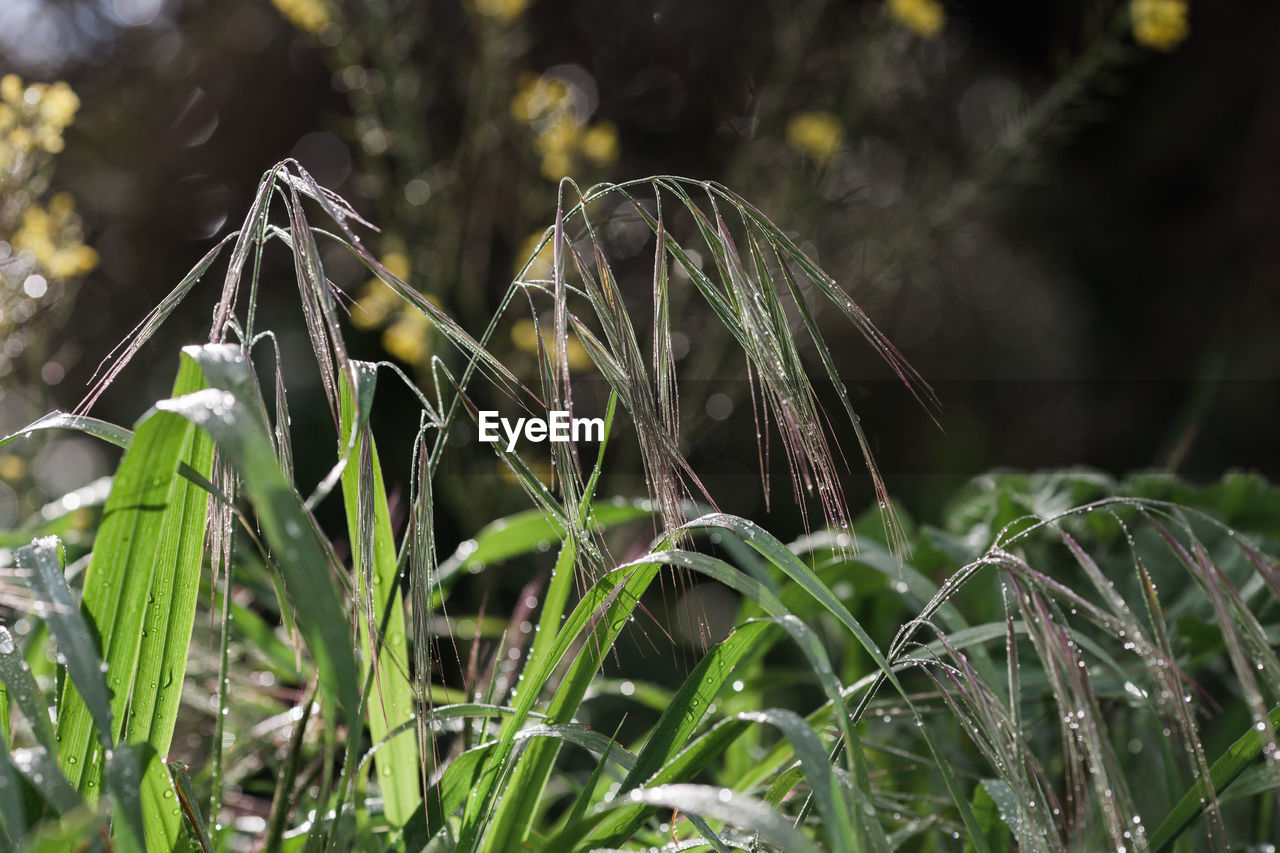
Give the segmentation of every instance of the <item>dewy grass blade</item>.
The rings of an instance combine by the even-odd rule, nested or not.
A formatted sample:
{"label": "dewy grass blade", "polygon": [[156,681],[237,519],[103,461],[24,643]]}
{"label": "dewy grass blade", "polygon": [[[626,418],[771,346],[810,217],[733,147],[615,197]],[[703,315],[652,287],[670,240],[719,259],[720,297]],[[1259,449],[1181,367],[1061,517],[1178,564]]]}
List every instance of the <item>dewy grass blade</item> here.
{"label": "dewy grass blade", "polygon": [[127,448],[132,438],[132,432],[122,427],[95,418],[61,412],[53,412],[42,417],[16,433],[0,439],[0,448],[20,437],[27,437],[33,432],[56,429],[68,429],[82,432],[101,439],[122,448]]}
{"label": "dewy grass blade", "polygon": [[[687,528],[717,527],[729,530],[741,538],[806,590],[819,603],[842,623],[873,659],[879,671],[877,675],[890,683],[901,696],[915,717],[919,720],[919,712],[883,653],[844,605],[819,578],[779,541],[753,523],[730,515],[716,513],[704,516],[688,523]],[[927,729],[922,725],[920,730],[932,754],[949,794],[980,853],[987,853],[987,847],[971,810],[968,798],[962,792]],[[859,744],[847,732],[849,714],[840,714],[837,719],[845,733],[847,748],[853,751],[857,763],[861,764]],[[861,778],[860,783],[869,795],[869,785]],[[837,691],[833,706],[842,704]],[[869,798],[865,805],[871,806]]]}
{"label": "dewy grass blade", "polygon": [[[102,749],[110,750],[116,740],[113,721],[122,715],[113,706],[100,666],[100,659],[92,633],[79,607],[75,603],[63,573],[61,544],[55,537],[38,540],[16,552],[18,566],[30,571],[28,580],[41,601],[45,620],[55,641],[61,661],[66,667],[69,676],[68,689],[82,697],[89,721],[95,729]],[[65,763],[69,758],[64,743],[62,755]],[[67,714],[64,696],[63,715]]]}
{"label": "dewy grass blade", "polygon": [[[1213,791],[1220,794],[1262,755],[1265,742],[1265,731],[1259,729],[1262,724],[1255,724],[1231,745],[1222,756],[1210,766],[1210,783]],[[1188,790],[1150,836],[1150,848],[1157,852],[1168,849],[1179,836],[1196,821],[1205,810],[1209,787],[1201,779]],[[1274,728],[1280,727],[1280,706],[1270,711],[1268,715],[1270,726]]]}
{"label": "dewy grass blade", "polygon": [[[114,728],[106,734],[113,744],[128,719],[130,739],[150,743],[157,753],[168,752],[181,689],[194,611],[205,530],[206,494],[179,473],[182,465],[207,476],[212,445],[180,418],[156,413],[141,422],[118,469],[85,580],[84,611],[99,632],[111,695],[110,709]],[[92,741],[93,714],[79,692],[67,686],[58,725],[63,771],[91,800],[101,771],[101,755]],[[200,387],[198,367],[189,359],[182,359],[174,393],[185,393]],[[141,710],[128,714],[128,703]],[[155,635],[143,637],[149,627]]]}
{"label": "dewy grass blade", "polygon": [[199,809],[197,796],[190,778],[188,765],[176,761],[168,763],[168,769],[173,781],[177,796],[188,825],[196,834],[202,853],[214,853],[215,847]]}
{"label": "dewy grass blade", "polygon": [[793,827],[790,820],[758,800],[723,788],[690,784],[671,784],[633,790],[628,796],[606,804],[604,808],[618,808],[631,804],[641,804],[678,809],[723,821],[758,834],[788,853],[820,853],[804,834]]}
{"label": "dewy grass blade", "polygon": [[[154,792],[157,801],[144,811],[144,798],[153,792],[144,788],[144,766],[148,776],[153,776],[153,770],[158,770],[169,793],[167,807],[174,807],[175,801],[168,777],[154,751],[147,743],[119,745],[110,753],[105,770],[113,806],[112,847],[122,853],[141,853],[145,850],[175,851],[180,840],[185,840],[181,827],[181,820],[174,821],[166,820],[168,808],[162,807],[159,792]],[[174,832],[166,832],[166,827],[174,828]]]}
{"label": "dewy grass blade", "polygon": [[476,796],[468,801],[462,824],[458,846],[460,850],[477,849],[480,836],[485,832],[494,800],[503,793],[499,781],[510,773],[509,761],[516,734],[531,710],[539,692],[537,688],[548,680],[569,650],[580,638],[584,640],[577,660],[585,660],[584,655],[601,654],[608,648],[658,571],[657,563],[609,571],[589,589],[569,616],[544,656],[525,671],[525,690],[517,692],[516,712],[503,728],[497,747],[485,765],[476,786]]}
{"label": "dewy grass blade", "polygon": [[[51,752],[55,750],[54,732],[48,713],[48,702],[37,684],[23,655],[7,627],[0,626],[0,679],[6,688],[5,704],[7,711],[8,699],[12,697],[25,716],[40,745]],[[3,742],[7,746],[9,739],[6,735]]]}
{"label": "dewy grass blade", "polygon": [[[391,731],[402,730],[377,752],[374,760],[388,824],[399,829],[405,824],[420,802],[418,745],[412,728],[404,725],[414,718],[414,690],[408,679],[408,649],[402,596],[396,587],[398,566],[385,488],[375,443],[366,419],[373,391],[353,394],[345,374],[340,381],[341,413],[341,436],[355,438],[351,450],[360,464],[346,466],[342,474],[343,496],[359,594],[370,603],[364,619],[359,620],[361,644],[371,654],[377,649],[372,695],[366,699],[366,714],[372,742],[381,744]],[[360,380],[372,384],[377,367],[366,363],[351,362]],[[370,664],[365,658],[366,673]]]}
{"label": "dewy grass blade", "polygon": [[[564,528],[539,510],[528,510],[489,523],[440,565],[440,574],[447,577],[459,570],[485,566],[535,551],[543,544],[564,537]],[[602,500],[590,504],[589,517],[593,523],[588,528],[598,530],[629,521],[650,516],[653,512],[648,501],[635,501],[620,503]]]}
{"label": "dewy grass blade", "polygon": [[228,345],[212,345],[187,348],[184,352],[198,360],[213,388],[157,403],[159,409],[180,414],[209,432],[243,479],[244,489],[254,506],[272,552],[283,573],[289,598],[297,612],[298,622],[312,652],[324,689],[346,714],[354,714],[359,704],[359,681],[342,599],[329,571],[331,561],[321,535],[296,492],[280,472],[265,419],[264,408],[240,348]]}

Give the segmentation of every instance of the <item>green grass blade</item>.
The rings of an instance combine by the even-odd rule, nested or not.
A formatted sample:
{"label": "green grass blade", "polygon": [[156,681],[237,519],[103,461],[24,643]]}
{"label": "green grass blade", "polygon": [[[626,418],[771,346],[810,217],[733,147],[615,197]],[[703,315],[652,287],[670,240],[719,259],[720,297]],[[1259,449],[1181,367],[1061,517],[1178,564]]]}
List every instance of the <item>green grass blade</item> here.
{"label": "green grass blade", "polygon": [[0,439],[0,448],[20,437],[29,437],[31,433],[49,430],[67,429],[82,432],[122,448],[127,448],[132,438],[132,432],[120,426],[94,418],[53,411],[15,433]]}
{"label": "green grass blade", "polygon": [[[490,522],[440,566],[441,576],[449,576],[462,569],[479,568],[535,551],[544,543],[561,540],[564,536],[564,527],[555,520],[549,519],[541,510],[533,509]],[[617,502],[602,500],[591,503],[590,516],[594,529],[601,529],[652,515],[651,505],[646,501]]]}
{"label": "green grass blade", "polygon": [[[653,811],[653,807],[642,805],[629,805],[604,811],[599,809],[585,817],[579,824],[567,826],[560,833],[548,840],[546,848],[550,850],[572,850],[595,849],[603,843],[602,838],[630,838]],[[732,718],[720,722],[681,751],[648,780],[653,785],[667,784],[695,777],[750,728],[750,724],[742,719]],[[580,846],[575,846],[589,833],[591,838]]]}
{"label": "green grass blade", "polygon": [[649,734],[634,767],[620,785],[617,794],[622,795],[644,783],[681,749],[704,716],[730,674],[744,656],[765,642],[764,634],[777,626],[767,621],[756,621],[741,626],[723,641],[712,648],[690,672]]}
{"label": "green grass blade", "polygon": [[[196,431],[180,418],[156,413],[141,422],[117,471],[85,579],[83,609],[99,632],[111,695],[110,709],[116,730],[107,732],[111,743],[119,738],[130,699],[148,709],[134,719],[146,726],[135,726],[134,734],[147,741],[154,734],[156,751],[167,753],[183,677],[203,545],[205,496],[178,472],[183,465],[209,466],[201,461]],[[93,800],[101,759],[91,741],[92,716],[79,693],[67,688],[58,725],[63,767],[71,781]],[[182,360],[174,386],[175,393],[186,393],[201,387],[198,367],[189,359]],[[146,643],[147,682],[137,678],[144,647],[143,632],[149,625],[160,633]],[[171,683],[167,701],[157,704],[162,672]],[[153,587],[157,577],[164,589]]]}
{"label": "green grass blade", "polygon": [[632,803],[671,808],[723,821],[756,833],[789,853],[818,853],[818,848],[813,845],[806,836],[792,826],[792,822],[760,801],[724,788],[690,784],[672,784],[633,790],[627,797],[619,798],[604,808],[616,808]]}
{"label": "green grass blade", "polygon": [[[1252,726],[1227,749],[1210,767],[1210,780],[1213,791],[1220,794],[1262,755],[1265,739],[1265,731],[1260,731],[1257,724]],[[1199,818],[1205,809],[1209,789],[1202,778],[1187,791],[1150,836],[1150,848],[1158,852],[1169,848],[1177,838]],[[1280,706],[1271,710],[1268,715],[1271,728],[1280,727]]]}
{"label": "green grass blade", "polygon": [[[38,686],[21,651],[17,646],[8,628],[0,625],[0,679],[5,685],[7,695],[3,697],[7,708],[8,698],[12,697],[22,711],[40,744],[51,753],[55,748],[54,732],[48,712],[48,701]],[[10,738],[6,736],[3,741],[6,747]]]}
{"label": "green grass blade", "polygon": [[[880,676],[893,685],[918,720],[919,713],[885,656],[860,624],[832,591],[783,544],[754,523],[727,514],[711,513],[688,523],[686,528],[717,527],[729,530],[741,538],[812,595],[814,599],[839,620],[858,641],[876,663]],[[966,797],[925,726],[921,725],[921,733],[935,761],[948,792],[979,852],[989,853],[986,843]],[[858,749],[855,740],[846,733],[846,741],[850,749]],[[836,719],[844,726],[844,714]],[[840,704],[838,697],[832,704]]]}
{"label": "green grass blade", "polygon": [[[588,590],[565,622],[555,641],[540,660],[531,661],[525,672],[526,689],[517,693],[515,714],[504,727],[497,747],[487,763],[476,786],[476,797],[469,801],[460,835],[459,850],[475,849],[481,834],[486,827],[488,813],[500,792],[499,782],[510,770],[508,764],[516,734],[531,710],[539,691],[534,687],[546,683],[567,653],[589,626],[593,629],[587,633],[575,664],[606,651],[658,571],[657,563],[609,571]],[[566,696],[575,692],[578,685],[575,680]]]}
{"label": "green grass blade", "polygon": [[74,600],[63,573],[61,545],[55,537],[38,540],[16,552],[18,566],[29,571],[28,581],[42,601],[44,616],[70,679],[84,702],[103,748],[110,749],[116,738],[113,729],[113,707],[99,664],[100,659],[93,636],[83,615]]}
{"label": "green grass blade", "polygon": [[9,755],[8,736],[0,740],[0,849],[13,850],[16,845],[14,840],[24,838],[27,830],[27,818],[25,804],[22,794],[20,777]]}
{"label": "green grass blade", "polygon": [[83,806],[66,815],[60,821],[43,823],[39,829],[27,838],[21,849],[22,853],[67,853],[67,851],[78,850],[85,840],[99,835],[106,820],[90,808]]}
{"label": "green grass blade", "polygon": [[[160,768],[160,764],[153,749],[147,743],[132,745],[121,745],[113,750],[106,763],[106,775],[113,808],[112,844],[114,849],[126,853],[141,853],[145,850],[168,851],[176,849],[183,836],[164,832],[165,826],[175,826],[175,821],[167,821],[157,804],[144,811],[144,799],[149,793],[144,787],[144,767],[149,777],[152,768]],[[181,824],[179,820],[176,825],[181,832]]]}
{"label": "green grass blade", "polygon": [[191,781],[187,765],[174,761],[167,765],[174,784],[175,791],[189,827],[195,831],[203,853],[214,853],[215,847],[199,809],[198,798]]}
{"label": "green grass blade", "polygon": [[66,815],[84,806],[84,800],[60,770],[55,756],[40,747],[15,750],[10,757],[12,765],[40,795],[56,813]]}
{"label": "green grass blade", "polygon": [[179,414],[206,430],[233,464],[256,511],[267,540],[284,577],[287,592],[298,617],[298,623],[312,653],[324,689],[347,715],[355,714],[359,704],[359,682],[348,624],[341,597],[328,570],[332,563],[321,535],[299,496],[280,471],[260,398],[240,348],[228,345],[207,345],[183,350],[199,362],[213,388],[163,401],[156,408]]}
{"label": "green grass blade", "polygon": [[387,498],[376,446],[367,424],[368,406],[372,399],[376,365],[352,361],[360,383],[370,386],[354,394],[345,377],[340,384],[341,418],[340,435],[354,440],[349,452],[358,464],[347,464],[342,474],[343,499],[360,595],[371,605],[360,625],[361,648],[379,647],[372,696],[367,698],[366,713],[372,742],[381,744],[393,730],[401,729],[375,755],[374,763],[388,824],[402,828],[420,803],[419,782],[421,768],[415,732],[406,724],[414,718],[414,690],[408,679],[408,649],[402,595],[396,587],[398,566]]}

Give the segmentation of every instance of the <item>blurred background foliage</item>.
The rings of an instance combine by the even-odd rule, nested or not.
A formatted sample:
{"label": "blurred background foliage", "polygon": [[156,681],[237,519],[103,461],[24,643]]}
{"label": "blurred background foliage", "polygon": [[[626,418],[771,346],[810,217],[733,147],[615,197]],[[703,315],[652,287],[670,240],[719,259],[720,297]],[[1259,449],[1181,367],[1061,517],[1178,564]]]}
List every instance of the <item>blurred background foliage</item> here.
{"label": "blurred background foliage", "polygon": [[[1241,465],[1277,479],[1280,351],[1276,346],[1280,124],[1280,7],[1264,2],[939,3],[932,0],[665,3],[355,0],[10,0],[0,8],[0,280],[0,432],[12,431],[52,407],[73,407],[99,360],[215,240],[236,226],[264,169],[290,154],[384,228],[372,241],[384,263],[478,333],[553,219],[560,176],[580,182],[670,173],[720,180],[760,206],[841,282],[940,393],[941,431],[868,350],[831,321],[836,360],[855,397],[891,490],[915,513],[932,517],[957,485],[992,466],[1092,465],[1115,473],[1151,466],[1204,480]],[[694,464],[727,510],[765,519],[781,535],[800,526],[789,500],[763,505],[742,370],[700,316],[688,311],[672,344],[682,363],[683,432]],[[351,296],[358,357],[395,359],[429,383],[428,359],[444,353],[419,314],[407,312],[348,258],[326,257],[328,275]],[[33,457],[0,456],[0,527],[109,471],[112,462],[78,439],[55,439]],[[520,507],[486,447],[441,471],[442,493],[461,539],[483,520]],[[128,424],[140,413],[136,401],[164,396],[175,345],[202,339],[206,316],[177,317],[146,349],[164,370],[139,370],[99,402],[98,416]],[[286,366],[305,364],[306,341],[289,271],[278,269],[261,313],[280,334]],[[520,374],[534,371],[539,321],[515,311],[505,318],[497,352]],[[617,258],[640,253],[645,227],[620,207],[606,234]],[[334,437],[323,428],[298,433],[300,464],[326,458]],[[374,421],[393,425],[409,397],[387,385]],[[318,377],[300,373],[288,385],[303,411],[320,397]],[[384,452],[393,489],[400,458],[393,442]],[[641,492],[643,484],[637,481],[615,480],[609,493]],[[524,273],[531,280],[548,275],[545,255]],[[404,423],[400,453],[406,453],[416,424]],[[569,349],[570,369],[583,368],[585,352]]]}

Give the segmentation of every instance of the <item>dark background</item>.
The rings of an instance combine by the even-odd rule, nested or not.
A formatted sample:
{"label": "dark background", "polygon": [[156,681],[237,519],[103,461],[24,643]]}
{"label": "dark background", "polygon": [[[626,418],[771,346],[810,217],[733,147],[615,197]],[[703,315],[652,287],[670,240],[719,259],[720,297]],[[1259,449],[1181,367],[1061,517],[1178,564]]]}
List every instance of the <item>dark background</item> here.
{"label": "dark background", "polygon": [[[1190,39],[1168,55],[1138,48],[1122,34],[1102,65],[1015,150],[1000,153],[1001,134],[1071,76],[1124,10],[1114,4],[950,3],[944,35],[923,41],[886,21],[878,4],[534,2],[512,26],[494,27],[455,5],[379,3],[347,8],[343,42],[331,46],[290,26],[267,0],[55,3],[25,0],[0,13],[0,67],[33,80],[68,79],[83,101],[52,183],[73,192],[103,263],[81,286],[63,338],[75,344],[58,387],[24,389],[31,407],[73,406],[97,363],[212,244],[239,223],[263,170],[291,153],[411,249],[415,285],[434,294],[474,332],[505,290],[516,246],[552,220],[555,184],[540,178],[528,139],[505,113],[519,73],[574,63],[593,78],[599,94],[594,117],[617,123],[621,157],[591,179],[670,173],[723,180],[804,241],[939,392],[941,430],[888,375],[870,349],[828,317],[823,321],[890,486],[911,513],[931,517],[958,483],[991,467],[1095,466],[1115,474],[1155,466],[1207,481],[1234,467],[1280,476],[1275,427],[1280,408],[1280,288],[1280,6],[1266,2],[1192,3]],[[94,410],[99,417],[128,424],[169,387],[177,345],[204,339],[220,270],[216,270]],[[722,423],[691,423],[692,457],[727,508],[760,514],[749,423],[736,416]],[[833,111],[846,129],[843,153],[823,166],[781,142],[784,119],[800,109]],[[293,283],[282,265],[272,268],[262,314],[299,362],[303,345]],[[404,74],[415,91],[391,111],[334,82],[349,65],[384,68],[384,91]],[[386,390],[376,422],[390,426],[391,468],[414,432],[408,394]],[[696,415],[705,396],[740,380],[727,354],[726,366],[683,385]],[[300,460],[313,441],[316,479],[327,465],[333,435],[294,422]],[[386,153],[361,145],[359,117],[374,113],[396,137]],[[429,175],[434,195],[416,212],[399,201],[407,177]],[[317,382],[299,368],[291,392],[295,413],[319,402]],[[493,514],[454,505],[451,522],[465,536]],[[465,124],[481,78],[493,81],[480,129]],[[380,357],[377,333],[352,333],[357,356]],[[852,474],[846,486],[855,507],[872,500],[866,484]],[[466,210],[464,236],[440,237],[452,211]],[[463,247],[464,261],[445,271],[444,240]],[[773,505],[778,524],[798,526],[785,499]],[[330,270],[340,285],[359,285],[354,270]]]}

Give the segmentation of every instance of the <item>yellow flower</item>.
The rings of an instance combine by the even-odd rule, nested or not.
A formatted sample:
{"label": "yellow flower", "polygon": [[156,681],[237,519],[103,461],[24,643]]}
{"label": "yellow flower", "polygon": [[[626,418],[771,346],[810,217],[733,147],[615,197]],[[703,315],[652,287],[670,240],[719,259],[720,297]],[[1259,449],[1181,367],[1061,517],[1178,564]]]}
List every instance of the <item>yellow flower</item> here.
{"label": "yellow flower", "polygon": [[27,471],[27,463],[20,457],[13,454],[0,454],[0,479],[6,480],[10,482],[22,479],[25,475]]}
{"label": "yellow flower", "polygon": [[30,131],[24,127],[18,127],[9,132],[8,142],[14,149],[20,153],[26,153],[31,151],[34,146],[34,138]]}
{"label": "yellow flower", "polygon": [[75,214],[75,203],[74,198],[69,192],[60,192],[55,194],[49,199],[48,210],[49,215],[60,222],[64,221]]}
{"label": "yellow flower", "polygon": [[1135,41],[1144,46],[1166,52],[1171,51],[1187,38],[1189,31],[1187,18],[1188,6],[1186,0],[1131,0],[1130,11]]}
{"label": "yellow flower", "polygon": [[3,76],[0,80],[0,98],[12,105],[19,105],[23,99],[24,89],[21,78],[18,75],[10,73]]}
{"label": "yellow flower", "polygon": [[13,246],[20,251],[30,252],[39,267],[54,278],[67,279],[83,276],[97,267],[99,258],[96,251],[80,242],[78,233],[79,223],[75,214],[73,198],[67,193],[58,193],[51,198],[46,209],[35,203],[23,211],[18,229],[13,238]]}
{"label": "yellow flower", "polygon": [[76,244],[63,248],[57,249],[48,260],[47,269],[54,277],[66,279],[80,277],[90,272],[97,267],[99,260],[99,255],[93,248],[82,244]]}
{"label": "yellow flower", "polygon": [[510,23],[520,16],[527,7],[527,0],[475,0],[475,8],[483,15],[491,17],[504,24]]}
{"label": "yellow flower", "polygon": [[821,162],[827,162],[838,151],[843,141],[843,129],[837,117],[830,112],[797,112],[788,122],[786,129],[786,140],[791,147],[809,155]]}
{"label": "yellow flower", "polygon": [[376,280],[368,282],[362,286],[359,296],[351,309],[350,315],[352,323],[357,329],[366,330],[377,328],[383,324],[400,301],[398,296],[382,282]]}
{"label": "yellow flower", "polygon": [[945,23],[945,10],[937,0],[888,0],[887,7],[892,18],[918,35],[927,38],[935,36],[940,32]]}
{"label": "yellow flower", "polygon": [[430,353],[430,340],[431,322],[414,308],[401,313],[395,321],[383,332],[382,345],[386,351],[403,362],[417,364],[425,362]]}
{"label": "yellow flower", "polygon": [[510,106],[512,116],[521,122],[530,123],[567,107],[569,91],[564,81],[553,78],[546,78],[530,73],[521,76],[520,87]]}
{"label": "yellow flower", "polygon": [[319,32],[331,22],[331,18],[328,7],[323,0],[272,0],[273,4],[289,22],[299,29],[314,34]]}
{"label": "yellow flower", "polygon": [[583,135],[580,142],[580,150],[586,158],[599,166],[607,165],[616,161],[618,154],[618,137],[616,125],[611,122],[599,122],[587,130]]}
{"label": "yellow flower", "polygon": [[40,118],[49,125],[59,130],[68,126],[73,123],[76,112],[81,104],[78,97],[67,83],[60,81],[50,86],[43,94],[38,107]]}
{"label": "yellow flower", "polygon": [[[534,354],[538,353],[539,330],[531,318],[522,318],[516,322],[511,331],[511,341],[518,349]],[[572,333],[567,333],[566,344],[566,353],[568,364],[571,370],[582,370],[591,367],[594,363],[585,347]],[[541,331],[543,344],[548,350],[548,354],[554,364],[558,364],[558,348],[555,346],[551,326],[545,325]]]}
{"label": "yellow flower", "polygon": [[529,235],[516,253],[513,275],[519,275],[525,264],[537,249],[537,254],[524,274],[523,280],[528,281],[550,280],[553,275],[554,252],[553,239],[548,239],[542,247],[538,248],[544,237],[545,232],[540,231]]}

